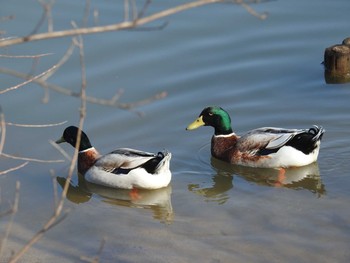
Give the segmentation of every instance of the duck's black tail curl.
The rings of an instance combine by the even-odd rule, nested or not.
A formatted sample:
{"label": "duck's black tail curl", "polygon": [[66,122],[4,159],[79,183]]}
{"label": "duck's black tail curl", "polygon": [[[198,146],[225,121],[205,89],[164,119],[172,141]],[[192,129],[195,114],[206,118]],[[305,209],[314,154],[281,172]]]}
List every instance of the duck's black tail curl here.
{"label": "duck's black tail curl", "polygon": [[322,139],[323,133],[326,131],[320,126],[315,125],[308,130],[306,129],[297,134],[285,144],[288,146],[291,146],[307,155],[314,151],[318,146],[319,144],[318,142]]}
{"label": "duck's black tail curl", "polygon": [[312,141],[316,142],[317,141],[321,140],[325,131],[325,129],[321,126],[314,125],[313,127],[309,129],[308,133],[313,135]]}
{"label": "duck's black tail curl", "polygon": [[165,157],[169,155],[170,154],[166,151],[162,151],[164,152],[158,152],[156,156],[148,161],[142,165],[141,164],[142,169],[143,167],[147,172],[152,174],[156,172],[159,168],[160,163],[162,162]]}

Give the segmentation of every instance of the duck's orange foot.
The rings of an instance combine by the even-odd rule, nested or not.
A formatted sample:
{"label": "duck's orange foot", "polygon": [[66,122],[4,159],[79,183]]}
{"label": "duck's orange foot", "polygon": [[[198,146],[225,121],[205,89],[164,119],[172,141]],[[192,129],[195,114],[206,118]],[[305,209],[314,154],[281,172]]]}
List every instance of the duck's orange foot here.
{"label": "duck's orange foot", "polygon": [[141,197],[138,192],[138,189],[137,188],[133,188],[129,193],[129,195],[132,201],[140,199]]}
{"label": "duck's orange foot", "polygon": [[276,187],[282,187],[284,184],[284,180],[285,182],[286,176],[285,177],[286,170],[284,168],[280,168],[278,174],[277,179],[274,185]]}

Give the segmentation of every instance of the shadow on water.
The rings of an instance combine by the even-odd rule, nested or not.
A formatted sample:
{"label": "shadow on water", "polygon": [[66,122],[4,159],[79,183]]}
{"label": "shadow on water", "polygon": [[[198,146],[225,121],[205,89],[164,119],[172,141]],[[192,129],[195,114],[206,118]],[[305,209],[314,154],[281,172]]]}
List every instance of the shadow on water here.
{"label": "shadow on water", "polygon": [[228,191],[234,187],[234,177],[238,176],[249,182],[262,186],[277,187],[281,187],[296,190],[307,190],[313,193],[318,197],[326,194],[325,186],[321,180],[318,164],[314,163],[303,167],[285,169],[284,173],[277,169],[257,168],[246,167],[229,164],[211,157],[211,164],[217,173],[212,178],[212,182],[210,185],[190,184],[188,186],[189,191],[205,197],[207,201],[212,201],[221,204],[225,203],[230,197]]}
{"label": "shadow on water", "polygon": [[[172,191],[171,186],[155,190],[149,190],[137,189],[137,191],[125,189],[115,189],[94,184],[87,182],[79,173],[78,178],[78,184],[74,185],[71,181],[67,193],[67,199],[72,202],[78,204],[88,202],[92,197],[95,194],[102,198],[103,202],[113,205],[135,208],[141,208],[151,210],[153,214],[153,218],[163,223],[170,224],[172,223],[174,214],[171,202],[171,195]],[[57,181],[62,189],[67,179],[63,177],[57,177]]]}

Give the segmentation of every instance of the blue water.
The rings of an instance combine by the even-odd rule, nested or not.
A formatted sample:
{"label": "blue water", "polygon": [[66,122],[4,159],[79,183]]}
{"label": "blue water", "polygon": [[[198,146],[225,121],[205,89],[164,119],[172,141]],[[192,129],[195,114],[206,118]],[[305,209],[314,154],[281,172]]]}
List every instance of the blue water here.
{"label": "blue water", "polygon": [[[84,128],[94,145],[104,154],[119,147],[130,147],[150,151],[168,149],[173,155],[171,166],[173,177],[170,187],[150,193],[145,191],[140,200],[131,202],[127,192],[107,189],[84,183],[75,176],[65,206],[71,210],[66,219],[49,231],[23,257],[23,261],[68,262],[79,261],[80,256],[96,256],[101,240],[106,239],[100,258],[102,262],[348,262],[350,258],[348,246],[350,240],[349,217],[349,147],[348,140],[350,84],[326,84],[322,65],[324,49],[349,37],[349,0],[280,1],[250,5],[259,13],[268,12],[267,19],[261,20],[248,13],[241,5],[217,4],[186,11],[146,25],[140,29],[84,36],[84,54],[87,76],[87,95],[108,100],[120,90],[125,90],[119,102],[131,103],[166,91],[167,97],[129,111],[88,102]],[[238,134],[262,126],[277,126],[291,128],[305,128],[317,123],[326,129],[317,164],[289,171],[284,182],[278,182],[276,171],[233,167],[211,159],[209,142],[213,131],[207,127],[189,132],[184,129],[207,105],[220,105],[231,114],[233,128]],[[48,141],[60,138],[65,125],[78,125],[80,100],[50,90],[47,104],[42,102],[45,92],[39,85],[29,84],[21,88],[0,95],[0,101],[6,122],[30,124],[46,124],[67,121],[64,125],[45,128],[24,128],[7,125],[4,152],[13,155],[49,160],[65,159]],[[26,167],[0,177],[1,210],[5,211],[13,200],[16,181],[21,181],[20,208],[14,218],[13,226],[0,255],[6,259],[13,251],[18,251],[45,223],[52,214],[54,203],[54,181],[64,182],[70,162],[44,163],[30,162]],[[14,19],[0,22],[3,37],[26,35],[32,31],[42,12],[37,1],[11,1],[1,7],[0,17],[15,15]],[[40,58],[34,69],[35,74],[45,71],[61,58],[71,42],[71,38],[62,38],[2,48],[0,54],[22,55],[48,53],[53,55]],[[79,54],[76,48],[72,57],[47,81],[79,93],[81,82]],[[85,2],[58,1],[53,7],[54,30],[71,29],[71,19],[81,24]],[[123,21],[123,4],[106,1],[92,2],[88,25],[93,25],[92,9],[99,12],[98,25]],[[0,67],[26,73],[31,72],[33,60],[0,58]],[[174,6],[173,0],[151,3],[148,14]],[[1,73],[2,90],[22,82],[17,78]],[[0,172],[25,162],[1,157]],[[4,235],[10,218],[6,216],[0,218],[0,234]],[[71,147],[64,144],[63,149],[72,155]],[[165,29],[156,29],[167,22]],[[39,31],[47,30],[45,24]]]}

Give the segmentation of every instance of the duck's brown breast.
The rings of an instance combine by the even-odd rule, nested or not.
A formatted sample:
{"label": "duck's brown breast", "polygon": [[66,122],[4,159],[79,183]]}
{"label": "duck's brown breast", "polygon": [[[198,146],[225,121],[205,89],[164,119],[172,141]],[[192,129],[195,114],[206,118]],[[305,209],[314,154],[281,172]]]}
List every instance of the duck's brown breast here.
{"label": "duck's brown breast", "polygon": [[229,136],[213,136],[211,142],[211,152],[212,156],[216,158],[227,162],[231,162],[231,158],[235,153],[237,151],[236,147],[238,138],[235,134],[233,134]]}
{"label": "duck's brown breast", "polygon": [[94,148],[90,148],[90,149],[83,151],[79,152],[78,159],[78,172],[84,175],[89,168],[93,166],[96,161],[100,156],[96,149]]}

